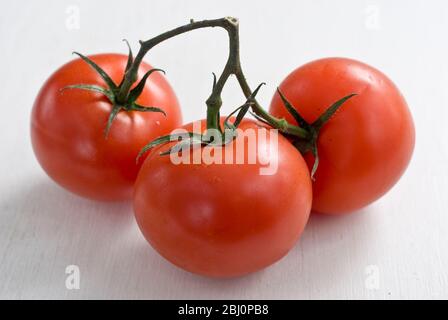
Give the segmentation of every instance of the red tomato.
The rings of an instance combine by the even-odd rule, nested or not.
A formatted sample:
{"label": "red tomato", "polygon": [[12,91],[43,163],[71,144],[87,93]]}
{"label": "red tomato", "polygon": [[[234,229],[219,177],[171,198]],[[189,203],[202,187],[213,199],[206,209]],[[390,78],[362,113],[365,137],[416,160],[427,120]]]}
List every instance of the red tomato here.
{"label": "red tomato", "polygon": [[[153,247],[164,257],[176,265],[190,272],[213,277],[233,277],[256,271],[273,263],[285,255],[296,242],[304,228],[309,216],[312,196],[311,182],[307,166],[300,154],[283,136],[278,135],[278,149],[270,139],[259,139],[261,130],[270,134],[269,130],[250,120],[243,120],[239,127],[245,133],[253,129],[258,140],[252,151],[246,142],[243,151],[246,159],[243,164],[173,164],[169,156],[158,156],[159,152],[167,150],[173,143],[165,145],[156,150],[146,159],[136,180],[134,199],[134,206],[137,222],[143,234]],[[265,167],[266,162],[257,159],[278,159],[276,172],[271,175],[260,175],[260,168]],[[224,154],[231,152],[236,155],[237,145],[243,141],[244,135],[239,135],[236,139],[224,146]],[[190,150],[191,157],[200,156],[204,148]],[[248,164],[249,154],[256,157],[257,161]],[[183,127],[191,131],[192,123]],[[204,120],[201,127],[205,127]]]}
{"label": "red tomato", "polygon": [[[169,84],[161,74],[156,72],[149,77],[142,93],[137,101],[141,105],[158,107],[164,110],[167,116],[157,112],[120,111],[114,120],[107,138],[103,135],[112,106],[103,94],[75,89],[60,91],[64,87],[76,84],[95,84],[105,87],[104,81],[100,77],[88,64],[80,59],[76,59],[63,66],[48,79],[40,91],[34,105],[31,118],[31,135],[33,148],[39,162],[48,175],[61,186],[83,197],[100,200],[124,200],[132,197],[133,185],[141,164],[136,165],[136,157],[143,146],[150,141],[180,125],[181,115],[177,99]],[[121,82],[127,61],[127,56],[118,54],[100,54],[89,57],[106,71],[116,84]],[[143,62],[139,71],[139,79],[152,67]]]}
{"label": "red tomato", "polygon": [[[414,146],[415,136],[413,121],[406,102],[395,85],[381,72],[361,62],[342,58],[328,58],[309,63],[293,71],[281,84],[279,88],[284,95],[308,122],[316,120],[320,114],[334,102],[351,93],[359,94],[345,103],[321,129],[318,144],[318,151],[320,160],[313,185],[313,210],[324,213],[337,214],[357,210],[369,204],[382,196],[396,183],[404,172],[411,158]],[[293,123],[293,119],[286,110],[277,92],[271,103],[270,111],[274,116],[283,117]],[[308,154],[306,158],[310,168],[314,159]]]}

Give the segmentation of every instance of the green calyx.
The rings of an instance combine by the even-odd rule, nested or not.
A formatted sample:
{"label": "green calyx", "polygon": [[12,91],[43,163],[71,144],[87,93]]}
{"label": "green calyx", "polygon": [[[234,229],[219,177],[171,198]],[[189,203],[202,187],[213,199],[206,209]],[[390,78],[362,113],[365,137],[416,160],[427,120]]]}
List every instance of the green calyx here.
{"label": "green calyx", "polygon": [[[190,132],[179,134],[166,135],[158,138],[147,144],[140,152],[137,158],[137,163],[143,154],[156,147],[171,142],[176,141],[177,143],[166,151],[159,154],[162,155],[168,155],[174,153],[178,153],[186,149],[196,146],[220,146],[225,145],[232,141],[237,135],[237,128],[249,110],[254,105],[255,98],[260,89],[265,83],[261,83],[247,99],[244,104],[237,108],[226,117],[223,123],[224,127],[224,131],[220,126],[219,121],[216,127],[208,128],[203,134]],[[233,123],[230,121],[232,116],[237,114]]]}
{"label": "green calyx", "polygon": [[[115,118],[120,111],[158,112],[163,113],[166,117],[166,113],[161,109],[156,107],[139,105],[136,101],[143,91],[148,78],[153,72],[158,71],[165,73],[163,70],[154,68],[148,71],[134,88],[130,90],[120,99],[122,96],[122,89],[125,79],[133,64],[134,60],[133,54],[128,42],[124,39],[129,49],[129,54],[123,78],[119,85],[116,84],[105,71],[89,58],[77,52],[73,53],[77,55],[91,67],[102,78],[105,83],[106,87],[90,84],[77,84],[66,86],[60,90],[77,89],[100,93],[104,95],[109,100],[113,107],[110,113],[104,133],[104,136],[107,137],[113,122]],[[135,74],[133,78],[137,78]]]}
{"label": "green calyx", "polygon": [[[280,96],[286,109],[295,120],[296,124],[289,123],[286,119],[274,117],[260,106],[255,97],[261,86],[252,92],[241,67],[239,41],[239,24],[237,19],[229,17],[219,19],[196,21],[191,20],[188,24],[175,28],[145,41],[140,41],[140,50],[134,58],[128,42],[129,52],[128,60],[123,78],[119,85],[115,84],[105,72],[91,60],[78,53],[76,53],[98,73],[105,82],[106,87],[96,85],[80,84],[69,86],[63,89],[79,89],[92,91],[105,95],[113,105],[105,132],[106,137],[115,116],[122,110],[129,111],[133,110],[165,113],[160,108],[140,106],[136,102],[144,87],[147,79],[152,72],[162,70],[156,69],[150,70],[135,87],[131,89],[137,78],[137,74],[140,63],[147,52],[160,43],[179,35],[195,30],[206,28],[220,27],[226,31],[229,37],[229,56],[222,72],[218,78],[214,73],[212,93],[206,101],[207,107],[207,130],[203,133],[188,132],[181,135],[168,135],[160,137],[146,145],[141,151],[136,161],[149,150],[157,146],[172,142],[176,142],[173,147],[162,153],[164,155],[182,151],[187,147],[198,145],[203,146],[223,145],[233,140],[237,134],[237,128],[246,114],[250,113],[258,120],[277,130],[290,139],[294,146],[303,154],[310,152],[314,155],[315,160],[310,177],[313,178],[319,164],[318,147],[318,141],[320,130],[346,101],[357,94],[351,94],[335,102],[313,123],[308,123],[282,93],[278,90]],[[222,126],[220,120],[220,110],[222,103],[221,93],[228,79],[234,75],[247,101],[228,116]],[[232,123],[229,118],[236,114],[235,119]]]}
{"label": "green calyx", "polygon": [[[334,103],[323,112],[316,121],[310,123],[305,120],[291,103],[287,99],[280,90],[278,87],[277,92],[282,100],[283,104],[288,112],[294,119],[300,128],[306,130],[307,134],[305,137],[295,135],[287,132],[286,134],[293,137],[293,145],[303,154],[310,152],[314,155],[314,163],[311,172],[311,177],[313,180],[319,164],[319,157],[317,144],[320,130],[332,117],[346,101],[357,95],[355,94],[351,94],[344,97]],[[282,132],[281,128],[278,129]]]}

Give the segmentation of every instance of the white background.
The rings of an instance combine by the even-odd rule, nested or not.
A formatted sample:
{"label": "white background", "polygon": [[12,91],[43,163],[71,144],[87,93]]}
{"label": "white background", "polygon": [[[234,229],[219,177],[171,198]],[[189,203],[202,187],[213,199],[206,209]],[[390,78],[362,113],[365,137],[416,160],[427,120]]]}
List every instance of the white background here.
{"label": "white background", "polygon": [[[354,298],[448,298],[448,128],[446,121],[448,114],[448,1],[343,1],[209,1],[72,1],[4,1],[0,11],[0,108],[1,177],[0,184],[0,298],[225,298],[244,299],[283,298],[287,299]],[[62,190],[45,175],[34,158],[29,140],[29,117],[34,98],[43,82],[60,65],[71,59],[73,49],[86,54],[104,52],[127,52],[121,39],[126,38],[138,49],[138,39],[147,39],[191,19],[216,18],[232,14],[240,19],[242,64],[252,87],[263,81],[268,83],[259,94],[260,101],[267,106],[276,86],[294,68],[313,59],[328,56],[345,56],[359,59],[382,70],[396,82],[407,99],[415,120],[417,135],[416,149],[408,171],[390,193],[366,209],[345,217],[313,216],[299,244],[282,260],[270,268],[243,278],[231,280],[212,280],[187,273],[166,262],[145,242],[136,225],[130,203],[118,204],[97,203],[79,198]],[[220,72],[227,55],[226,34],[219,30],[202,30],[174,39],[155,48],[146,59],[152,64],[164,69],[182,104],[185,122],[204,117],[204,102],[211,90],[211,71]],[[232,80],[224,93],[224,111],[228,112],[244,100]],[[81,272],[80,290],[67,290],[65,268],[72,264],[78,265]],[[80,29],[67,28],[67,19],[79,9]],[[379,289],[368,285],[372,270],[379,278]]]}

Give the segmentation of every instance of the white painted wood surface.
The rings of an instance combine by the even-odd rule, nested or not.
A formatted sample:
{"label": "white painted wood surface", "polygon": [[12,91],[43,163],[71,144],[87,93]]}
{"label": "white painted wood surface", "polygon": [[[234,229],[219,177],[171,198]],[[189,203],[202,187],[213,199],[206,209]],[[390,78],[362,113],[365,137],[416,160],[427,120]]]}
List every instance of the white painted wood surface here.
{"label": "white painted wood surface", "polygon": [[[448,2],[440,0],[348,1],[234,1],[65,1],[3,1],[0,12],[0,107],[1,178],[0,183],[0,298],[186,298],[190,299],[215,298],[284,298],[288,299],[353,298],[448,298],[448,128],[446,121],[448,114]],[[388,195],[361,212],[339,218],[313,216],[299,244],[280,262],[261,272],[235,280],[212,280],[189,274],[170,265],[146,244],[136,225],[130,204],[106,204],[87,201],[67,193],[49,180],[34,159],[29,140],[29,114],[39,87],[52,71],[71,58],[71,51],[76,50],[87,54],[108,51],[127,52],[121,38],[128,38],[137,49],[137,40],[147,38],[186,22],[190,19],[215,18],[233,14],[241,19],[242,61],[250,83],[254,85],[265,80],[268,84],[260,93],[260,100],[267,106],[276,85],[293,68],[315,58],[327,56],[346,56],[362,60],[381,69],[395,81],[407,99],[414,116],[417,132],[417,143],[413,160],[404,177]],[[182,103],[185,121],[204,117],[204,101],[211,87],[211,71],[220,72],[227,54],[226,40],[224,32],[207,30],[181,37],[157,47],[146,60],[165,70]],[[65,268],[73,264],[80,267],[80,290],[67,290]],[[242,102],[242,97],[233,81],[225,93],[225,112]],[[79,9],[79,30],[75,17]]]}

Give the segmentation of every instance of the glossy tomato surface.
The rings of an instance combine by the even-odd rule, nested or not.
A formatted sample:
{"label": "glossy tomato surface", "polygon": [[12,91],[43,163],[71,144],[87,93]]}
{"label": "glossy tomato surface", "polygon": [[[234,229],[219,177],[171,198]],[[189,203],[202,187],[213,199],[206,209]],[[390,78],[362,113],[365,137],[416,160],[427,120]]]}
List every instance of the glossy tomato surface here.
{"label": "glossy tomato surface", "polygon": [[[169,156],[160,156],[156,154],[168,149],[172,145],[166,145],[152,152],[143,165],[136,181],[134,200],[135,216],[143,235],[160,254],[176,265],[190,272],[213,277],[233,277],[256,271],[270,265],[285,255],[297,241],[304,228],[310,214],[312,194],[311,182],[307,166],[300,154],[284,137],[278,134],[278,147],[273,139],[261,139],[260,135],[271,137],[269,130],[250,120],[244,120],[239,128],[245,133],[252,130],[257,138],[255,148],[251,149],[248,143],[243,144],[243,164],[229,163],[225,164],[209,163],[202,161],[197,164],[173,164]],[[224,155],[233,152],[236,160],[237,145],[246,139],[241,133],[235,140],[224,146]],[[191,159],[200,159],[204,148],[190,150]],[[260,174],[260,168],[269,168],[270,175]],[[256,161],[249,162],[251,155]],[[191,124],[184,127],[191,130]],[[269,160],[272,166],[268,166]]]}
{"label": "glossy tomato surface", "polygon": [[[166,113],[166,117],[161,113],[152,112],[120,111],[112,124],[108,137],[104,138],[104,131],[112,106],[105,96],[99,93],[75,89],[60,91],[64,87],[76,84],[94,84],[106,87],[99,75],[85,62],[79,58],[64,65],[53,74],[42,87],[35,101],[31,118],[31,135],[34,152],[41,166],[51,178],[63,187],[81,196],[98,200],[123,200],[131,198],[134,182],[141,164],[136,164],[136,157],[141,149],[146,143],[180,125],[181,117],[178,101],[169,84],[160,73],[154,72],[148,79],[142,94],[137,101],[140,105],[162,108]],[[89,57],[106,71],[115,83],[119,84],[122,79],[128,56],[117,54],[100,54]],[[152,67],[143,62],[139,71],[139,78]]]}
{"label": "glossy tomato surface", "polygon": [[[358,61],[342,58],[327,58],[309,63],[293,71],[279,86],[280,90],[308,122],[312,122],[332,104],[343,97],[353,93],[358,94],[343,105],[321,130],[318,145],[320,160],[313,185],[313,210],[323,213],[336,214],[351,212],[366,206],[386,193],[399,179],[407,167],[413,152],[415,137],[413,121],[405,99],[391,80],[378,70]],[[294,124],[294,119],[287,113],[277,92],[271,103],[270,112],[277,117],[283,117]],[[311,168],[314,158],[307,154],[306,159]]]}

